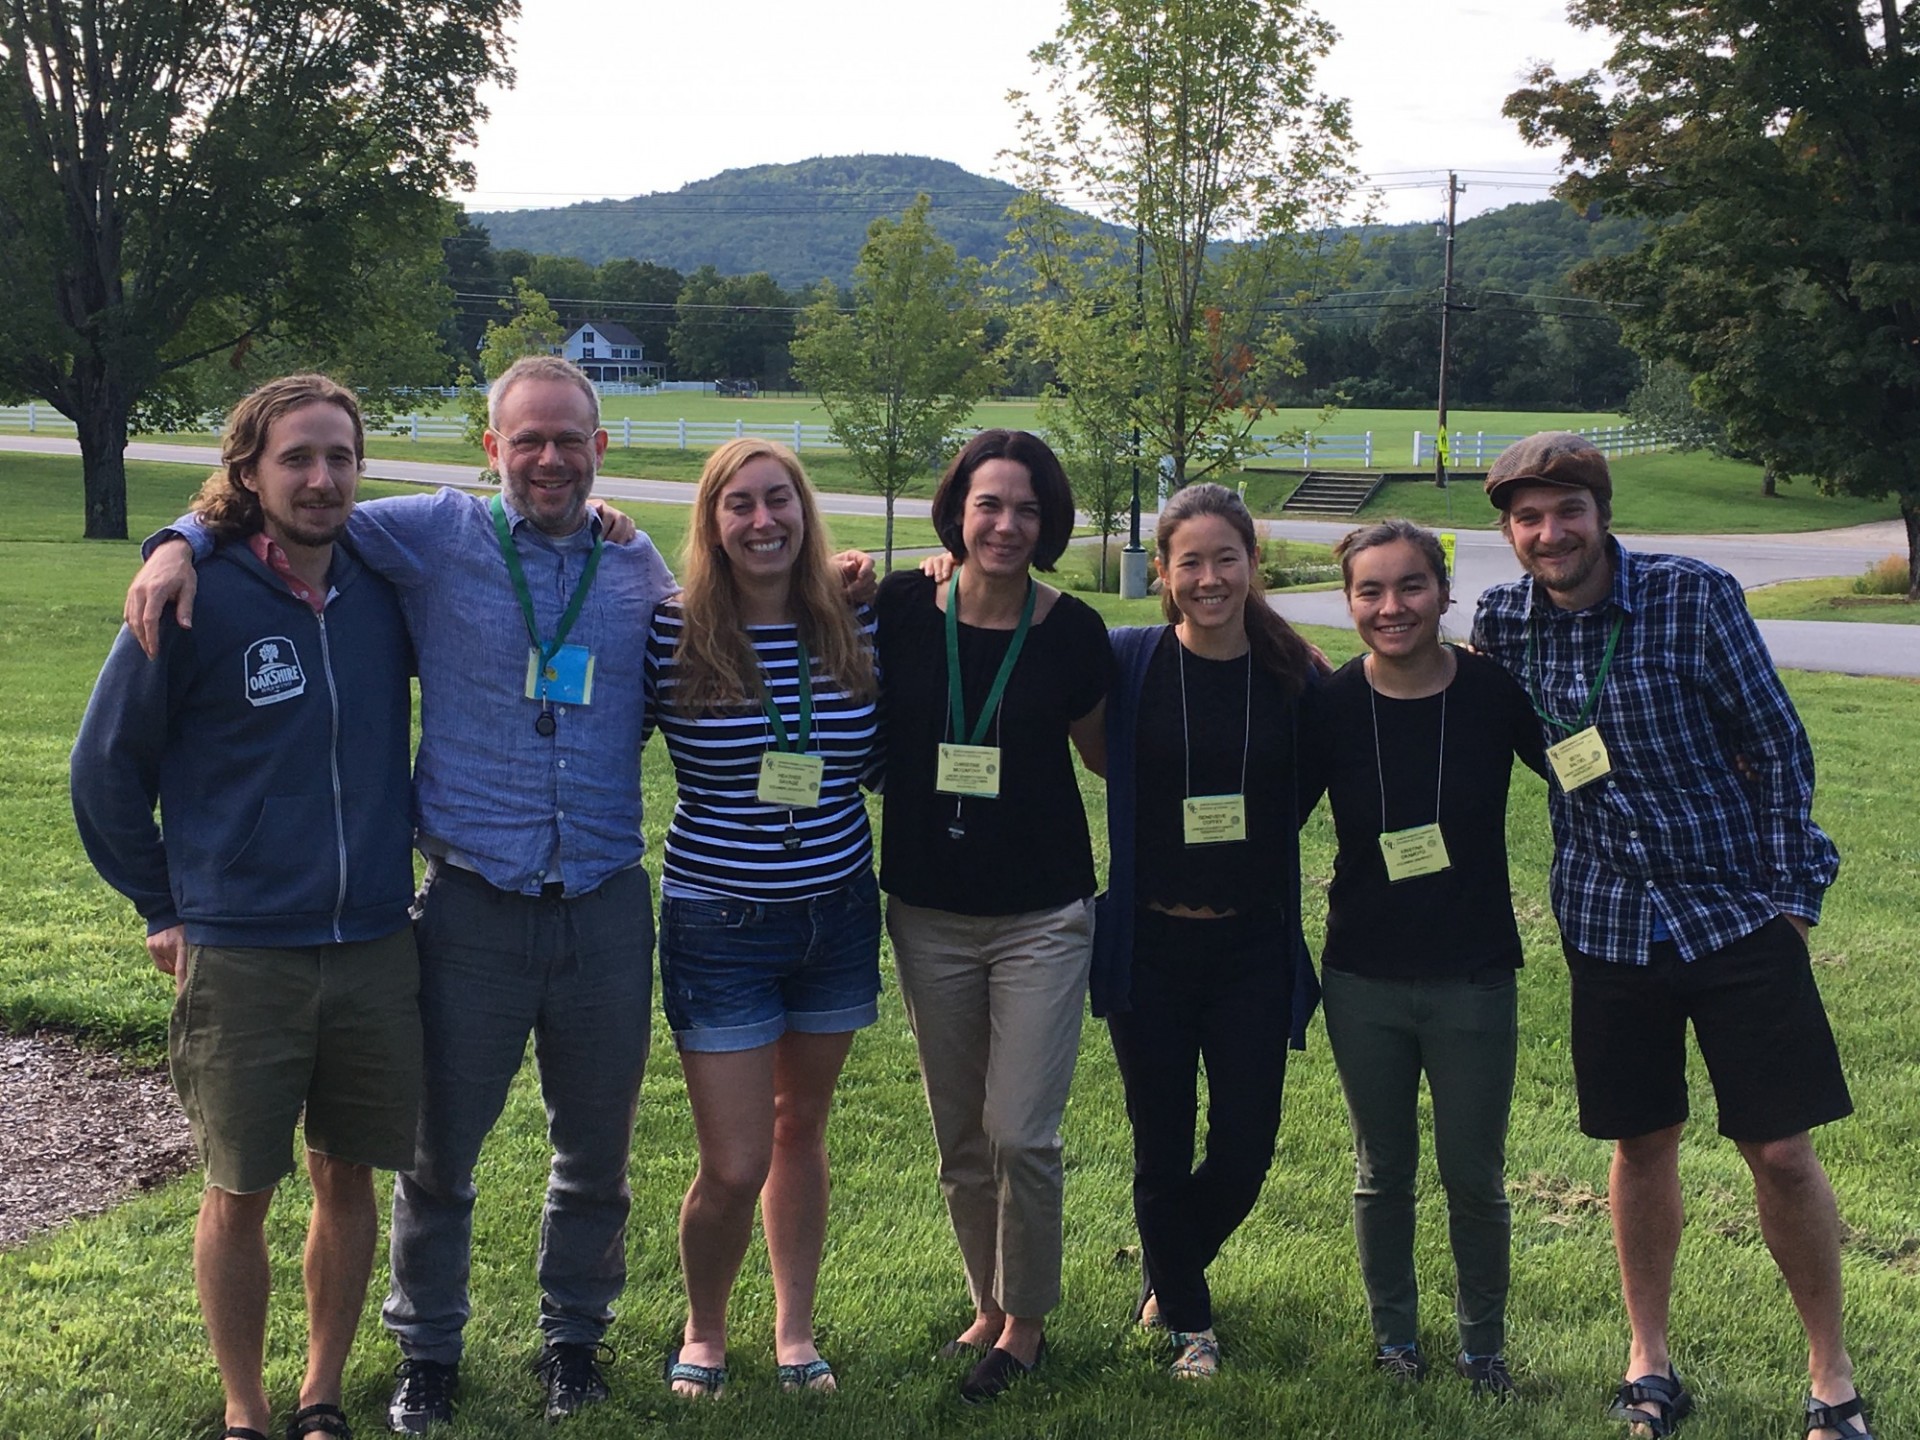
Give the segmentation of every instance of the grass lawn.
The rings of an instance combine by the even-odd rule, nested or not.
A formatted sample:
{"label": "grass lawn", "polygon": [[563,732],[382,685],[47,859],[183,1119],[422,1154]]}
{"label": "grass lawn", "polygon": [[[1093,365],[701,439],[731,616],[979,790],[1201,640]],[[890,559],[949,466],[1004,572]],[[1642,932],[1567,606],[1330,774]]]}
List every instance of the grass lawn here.
{"label": "grass lawn", "polygon": [[[1620,533],[1671,534],[1785,533],[1837,528],[1898,518],[1896,501],[1822,495],[1809,485],[1793,484],[1771,499],[1761,493],[1760,468],[1700,452],[1624,456],[1611,461],[1614,490],[1613,528]],[[1486,499],[1480,479],[1464,479],[1445,490],[1423,481],[1396,481],[1383,486],[1361,511],[1362,520],[1401,515],[1424,525],[1476,529],[1494,529],[1498,514]],[[1257,515],[1275,515],[1299,482],[1297,476],[1254,474],[1248,476],[1247,500]]]}
{"label": "grass lawn", "polygon": [[1864,595],[1854,594],[1850,578],[1824,578],[1780,583],[1747,591],[1748,610],[1758,619],[1815,620],[1920,624],[1920,606],[1908,603],[1904,596]]}
{"label": "grass lawn", "polygon": [[[820,1299],[821,1341],[844,1385],[832,1399],[775,1394],[770,1348],[771,1286],[757,1245],[734,1298],[733,1393],[718,1407],[673,1404],[658,1379],[659,1357],[682,1317],[672,1226],[695,1155],[684,1089],[664,1026],[658,1027],[635,1144],[629,1285],[613,1332],[615,1401],[568,1424],[569,1437],[694,1436],[1236,1437],[1281,1433],[1362,1437],[1615,1437],[1602,1415],[1626,1342],[1604,1210],[1608,1147],[1577,1136],[1567,1053],[1566,979],[1545,897],[1548,842],[1541,784],[1522,772],[1509,810],[1516,904],[1529,961],[1521,982],[1521,1044],[1509,1166],[1516,1225],[1510,1351],[1525,1399],[1495,1414],[1475,1404],[1449,1374],[1407,1393],[1376,1381],[1349,1226],[1350,1156],[1345,1117],[1323,1034],[1293,1060],[1280,1155],[1257,1210],[1212,1271],[1228,1369],[1210,1386],[1172,1382],[1154,1343],[1126,1323],[1136,1276],[1125,1115],[1106,1037],[1089,1022],[1067,1119],[1066,1298],[1049,1323],[1053,1354],[1039,1376],[982,1414],[958,1405],[955,1367],[931,1358],[968,1308],[942,1205],[911,1043],[890,976],[881,1021],[855,1044],[831,1128],[836,1190]],[[1814,950],[1861,1113],[1820,1137],[1846,1220],[1852,1347],[1882,1435],[1920,1435],[1920,1045],[1912,778],[1920,766],[1920,687],[1905,681],[1790,675],[1822,768],[1817,813],[1847,857]],[[131,544],[75,542],[77,496],[46,502],[9,469],[0,638],[0,1022],[15,1030],[45,1023],[154,1056],[164,1033],[167,990],[146,959],[132,910],[93,876],[74,836],[66,797],[65,758],[135,562]],[[198,1184],[189,1178],[0,1257],[0,1436],[211,1437],[220,1395],[190,1291],[189,1243]],[[1685,1433],[1697,1440],[1793,1434],[1805,1359],[1734,1149],[1712,1133],[1710,1095],[1694,1066],[1695,1125],[1682,1158],[1690,1208],[1676,1294],[1677,1362],[1702,1403]],[[457,1435],[480,1440],[544,1437],[528,1366],[537,1346],[532,1266],[547,1159],[538,1095],[524,1075],[482,1161],[467,1358]],[[284,1412],[300,1375],[299,1244],[308,1196],[291,1182],[270,1223],[275,1282],[268,1381]],[[1417,1241],[1426,1350],[1441,1362],[1453,1351],[1444,1213],[1429,1160]],[[377,1323],[377,1286],[348,1373],[347,1408],[363,1435],[378,1434],[395,1353]],[[169,519],[192,484],[157,466],[135,489],[134,530]],[[1324,813],[1306,827],[1310,938],[1332,862]],[[671,802],[671,772],[658,749],[645,760],[648,835],[657,846]],[[1153,618],[1154,604],[1090,596],[1113,624]],[[1354,648],[1346,631],[1310,631],[1336,657]],[[1089,780],[1086,795],[1099,834],[1101,791]]]}

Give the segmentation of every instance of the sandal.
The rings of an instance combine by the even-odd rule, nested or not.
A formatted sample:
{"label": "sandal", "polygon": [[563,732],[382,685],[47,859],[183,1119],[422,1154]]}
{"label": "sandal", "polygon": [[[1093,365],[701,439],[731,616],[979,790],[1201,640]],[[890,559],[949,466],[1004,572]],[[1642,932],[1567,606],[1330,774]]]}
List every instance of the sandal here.
{"label": "sandal", "polygon": [[1170,1375],[1181,1379],[1211,1379],[1218,1373],[1221,1356],[1219,1341],[1210,1327],[1202,1332],[1169,1331],[1169,1337],[1177,1353],[1170,1367]]}
{"label": "sandal", "polygon": [[317,1403],[300,1408],[290,1419],[285,1432],[286,1440],[301,1440],[305,1436],[320,1434],[339,1440],[352,1440],[352,1432],[343,1411],[335,1404]]}
{"label": "sandal", "polygon": [[[1649,1374],[1621,1384],[1606,1414],[1608,1418],[1625,1422],[1632,1426],[1645,1426],[1655,1440],[1665,1440],[1692,1411],[1693,1399],[1671,1366],[1666,1376]],[[1650,1413],[1634,1407],[1643,1404],[1655,1407]]]}
{"label": "sandal", "polygon": [[[1874,1434],[1868,1426],[1861,1398],[1856,1395],[1853,1399],[1831,1405],[1809,1395],[1805,1407],[1805,1432],[1809,1437],[1816,1429],[1831,1429],[1837,1431],[1848,1440],[1875,1440]],[[1858,1421],[1857,1427],[1849,1425],[1848,1421]]]}
{"label": "sandal", "polygon": [[810,1361],[777,1365],[777,1376],[782,1392],[793,1393],[805,1391],[829,1393],[838,1388],[831,1365],[823,1358],[816,1358]]}
{"label": "sandal", "polygon": [[679,1382],[698,1386],[697,1393],[691,1394],[673,1391],[676,1396],[687,1400],[716,1399],[723,1395],[729,1377],[726,1365],[707,1366],[681,1360],[682,1347],[677,1345],[667,1353],[664,1365],[664,1377],[670,1388]]}

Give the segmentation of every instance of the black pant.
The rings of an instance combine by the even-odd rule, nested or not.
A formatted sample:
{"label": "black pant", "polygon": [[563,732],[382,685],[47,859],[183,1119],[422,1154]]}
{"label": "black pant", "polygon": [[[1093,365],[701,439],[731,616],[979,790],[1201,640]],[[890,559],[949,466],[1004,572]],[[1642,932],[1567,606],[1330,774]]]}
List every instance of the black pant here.
{"label": "black pant", "polygon": [[[1194,921],[1142,910],[1136,918],[1131,1009],[1108,1019],[1134,1137],[1134,1203],[1146,1274],[1167,1327],[1187,1332],[1211,1328],[1213,1314],[1205,1270],[1254,1206],[1271,1162],[1279,1128],[1290,1021],[1291,982],[1286,927],[1273,915]],[[1193,1168],[1198,1074],[1203,1059],[1209,1084],[1205,1158]]]}

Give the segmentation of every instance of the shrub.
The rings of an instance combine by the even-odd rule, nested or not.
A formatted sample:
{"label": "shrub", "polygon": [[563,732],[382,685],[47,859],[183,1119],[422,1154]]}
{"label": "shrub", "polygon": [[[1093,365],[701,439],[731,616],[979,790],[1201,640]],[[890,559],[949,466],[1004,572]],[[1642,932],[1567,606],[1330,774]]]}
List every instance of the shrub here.
{"label": "shrub", "polygon": [[1909,571],[1906,557],[1896,554],[1890,554],[1872,566],[1852,583],[1854,593],[1864,595],[1893,595],[1904,596],[1908,590]]}

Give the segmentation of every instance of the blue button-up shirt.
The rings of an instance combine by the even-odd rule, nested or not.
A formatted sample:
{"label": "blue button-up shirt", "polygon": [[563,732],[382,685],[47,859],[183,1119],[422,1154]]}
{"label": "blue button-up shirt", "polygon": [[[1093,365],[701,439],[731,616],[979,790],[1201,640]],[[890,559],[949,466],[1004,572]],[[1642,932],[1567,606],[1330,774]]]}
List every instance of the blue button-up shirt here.
{"label": "blue button-up shirt", "polygon": [[[1732,576],[1703,562],[1680,556],[1629,553],[1608,537],[1614,568],[1612,591],[1602,603],[1575,613],[1558,608],[1529,578],[1493,587],[1481,596],[1472,641],[1512,670],[1541,713],[1549,745],[1567,737],[1593,689],[1616,617],[1623,619],[1615,655],[1591,717],[1609,753],[1613,773],[1569,793],[1550,785],[1550,810],[1556,846],[1550,881],[1554,908],[1566,941],[1582,952],[1615,962],[1645,963],[1656,916],[1689,962],[1724,947],[1784,912],[1817,923],[1824,891],[1838,875],[1838,850],[1810,817],[1815,772],[1808,739]],[[1742,755],[1753,777],[1744,780],[1733,763]]]}
{"label": "blue button-up shirt", "polygon": [[[417,656],[421,694],[421,739],[414,769],[421,844],[430,853],[449,853],[501,890],[535,894],[548,879],[562,881],[568,896],[590,893],[611,875],[640,862],[643,851],[640,761],[644,716],[644,653],[654,607],[675,589],[670,573],[649,538],[604,547],[594,584],[566,643],[587,646],[596,661],[589,705],[554,705],[555,733],[543,737],[534,729],[541,703],[526,697],[530,640],[484,499],[451,488],[436,493],[375,499],[354,508],[345,537],[368,566],[395,583]],[[507,505],[508,516],[543,640],[552,636],[584,570],[597,518],[570,537],[547,537]],[[198,546],[197,527],[181,522],[175,528]]]}

